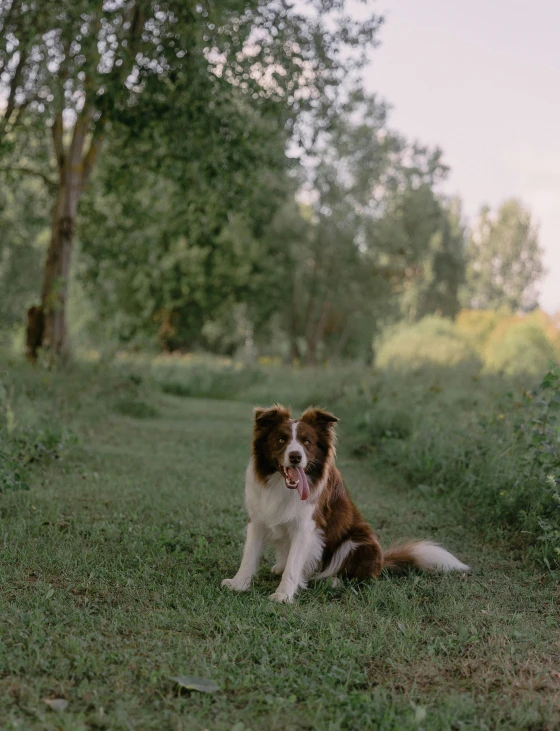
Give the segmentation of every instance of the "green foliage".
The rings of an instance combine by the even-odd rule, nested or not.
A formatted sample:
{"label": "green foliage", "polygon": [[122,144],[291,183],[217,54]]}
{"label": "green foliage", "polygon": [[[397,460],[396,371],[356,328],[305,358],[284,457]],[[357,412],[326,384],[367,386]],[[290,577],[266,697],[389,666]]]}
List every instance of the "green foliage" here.
{"label": "green foliage", "polygon": [[14,176],[2,171],[0,163],[0,337],[25,322],[26,309],[35,301],[40,290],[42,262],[48,239],[48,217],[50,198],[41,183],[29,176],[16,183]]}
{"label": "green foliage", "polygon": [[538,311],[522,316],[511,316],[510,312],[478,311],[461,311],[456,322],[435,316],[424,318],[414,325],[403,322],[385,330],[381,337],[376,339],[376,363],[381,367],[391,367],[403,370],[413,370],[428,364],[445,367],[463,364],[474,376],[482,367],[489,372],[499,372],[511,375],[523,373],[541,376],[549,364],[560,357],[558,325],[544,313]]}
{"label": "green foliage", "polygon": [[[250,327],[258,326],[276,302],[270,297],[275,257],[268,254],[267,225],[290,188],[276,157],[283,154],[283,138],[270,139],[256,166],[254,156],[247,156],[244,166],[230,162],[221,166],[219,185],[209,167],[215,160],[198,140],[209,137],[207,131],[200,126],[181,135],[192,164],[175,179],[159,171],[140,171],[138,162],[109,169],[101,190],[86,201],[82,230],[83,256],[79,278],[95,305],[105,327],[126,342],[144,335],[158,338],[160,345],[167,350],[203,348],[232,352],[247,338],[247,307],[252,312]],[[240,121],[237,130],[240,137],[251,136],[251,127],[243,126],[240,112],[231,111],[230,118]],[[112,190],[116,173],[127,183]],[[220,145],[231,148],[215,138],[214,157]],[[278,167],[277,178],[271,174],[274,166]],[[260,131],[254,145],[261,146]]]}
{"label": "green foliage", "polygon": [[455,321],[459,332],[478,352],[482,353],[488,344],[494,333],[498,325],[502,328],[502,324],[506,320],[511,318],[511,314],[508,309],[494,310],[474,310],[464,309],[458,315]]}
{"label": "green foliage", "polygon": [[454,318],[460,309],[459,298],[459,291],[465,277],[464,226],[461,220],[461,205],[458,199],[447,202],[437,197],[430,188],[422,191],[416,191],[405,205],[413,203],[415,197],[420,199],[416,202],[418,219],[414,221],[407,215],[400,222],[409,237],[426,237],[418,242],[403,242],[404,246],[409,246],[418,250],[419,254],[416,274],[404,279],[401,309],[406,318],[416,320],[431,314]]}
{"label": "green foliage", "polygon": [[407,384],[402,377],[387,371],[382,374],[374,406],[365,413],[359,429],[369,437],[360,445],[360,453],[372,456],[379,464],[396,468],[412,490],[450,500],[459,506],[463,517],[508,537],[550,568],[560,568],[560,507],[559,500],[560,470],[560,445],[557,412],[560,407],[559,370],[548,371],[538,387],[527,393],[519,381],[507,381],[488,375],[473,379],[471,372],[460,365],[437,371],[427,364],[423,371],[418,371],[413,382]]}
{"label": "green foliage", "polygon": [[[118,310],[112,330],[125,339],[152,331],[159,320],[160,343],[167,349],[213,345],[219,350],[233,349],[240,344],[217,336],[232,307],[240,302],[257,313],[265,299],[262,279],[270,281],[270,270],[258,271],[268,252],[263,230],[286,197],[287,137],[303,151],[305,131],[326,129],[336,114],[339,85],[364,64],[382,19],[374,14],[352,21],[344,2],[309,0],[299,10],[286,3],[263,3],[258,0],[162,4],[150,1],[101,4],[87,0],[46,3],[13,1],[0,6],[0,26],[5,42],[0,44],[0,97],[7,99],[0,118],[0,152],[9,171],[41,176],[55,194],[57,204],[52,219],[53,232],[41,299],[46,320],[45,341],[61,352],[67,350],[65,316],[68,268],[79,204],[104,145],[102,193],[90,194],[90,225],[83,228],[84,248],[89,266],[79,268],[102,315]],[[30,169],[21,165],[23,130],[31,130],[43,144]],[[282,201],[278,200],[273,182],[261,187],[272,169],[282,182]],[[248,212],[259,193],[263,210]],[[132,249],[136,267],[122,266]],[[153,207],[153,196],[161,196],[164,203]],[[206,324],[212,333],[207,339],[202,331]],[[261,325],[255,315],[251,328]]]}
{"label": "green foliage", "polygon": [[513,322],[501,337],[491,338],[485,349],[485,361],[488,368],[506,373],[526,372],[538,375],[542,373],[550,363],[554,361],[557,355],[556,350],[539,317],[529,316],[519,321]]}
{"label": "green foliage", "polygon": [[[151,98],[139,121],[122,116],[107,154],[114,149],[86,202],[81,232],[83,260],[80,277],[108,329],[126,342],[156,336],[166,350],[209,350],[230,355],[240,349],[308,363],[352,357],[369,358],[371,336],[381,318],[398,312],[398,288],[393,292],[393,280],[427,255],[444,278],[445,241],[426,254],[434,230],[426,237],[418,235],[404,253],[383,216],[389,200],[404,185],[413,194],[416,185],[432,201],[441,230],[451,230],[451,213],[445,212],[430,188],[446,173],[438,152],[410,146],[387,128],[386,105],[356,90],[339,100],[340,114],[307,151],[305,186],[318,195],[308,206],[295,205],[296,175],[304,172],[285,158],[285,133],[265,109],[256,109],[240,95],[216,96],[218,80],[199,81],[196,93],[217,99],[202,117],[191,112],[196,96],[191,85],[175,84],[171,102],[159,101],[157,119],[152,119]],[[425,309],[438,306],[437,283],[432,284]],[[422,205],[416,206],[421,223],[428,217]],[[381,198],[376,192],[382,185],[388,190]],[[176,120],[190,119],[186,126]]]}
{"label": "green foliage", "polygon": [[482,365],[477,353],[461,335],[452,321],[434,315],[430,317],[426,317],[416,324],[401,323],[386,331],[379,344],[376,354],[376,364],[382,368],[391,368],[403,370],[412,370],[431,365],[437,367],[460,366],[473,374],[477,373]]}
{"label": "green foliage", "polygon": [[3,439],[0,445],[2,451],[0,454],[0,493],[22,490],[28,490],[29,487],[22,476],[20,463],[18,459],[8,454],[4,441]]}
{"label": "green foliage", "polygon": [[[538,518],[538,539],[542,544],[543,559],[550,569],[552,565],[560,566],[560,397],[560,368],[556,367],[546,373],[538,388],[524,397],[531,402],[532,408],[523,420],[517,426],[528,449],[521,451],[520,460],[522,467],[523,483],[519,487],[527,501],[526,508],[521,514],[525,522]],[[525,496],[531,489],[535,496],[532,501]]]}
{"label": "green foliage", "polygon": [[494,215],[487,206],[482,208],[469,240],[467,251],[468,262],[464,300],[466,305],[477,308],[496,309],[504,306],[513,311],[534,308],[537,303],[537,286],[544,273],[542,250],[539,245],[538,231],[530,212],[519,200],[507,200]]}
{"label": "green foliage", "polygon": [[[409,144],[387,126],[387,105],[355,88],[342,103],[338,115],[307,152],[304,189],[310,193],[310,218],[307,226],[300,226],[299,234],[292,239],[290,268],[283,277],[289,284],[281,313],[281,325],[286,333],[292,360],[311,364],[348,358],[369,359],[371,338],[383,321],[394,319],[399,309],[400,285],[430,254],[429,247],[433,226],[423,198],[429,197],[442,220],[441,204],[435,197],[432,187],[445,176],[447,169],[441,161],[441,152]],[[410,239],[404,242],[399,238],[397,209],[411,215],[403,227]],[[430,236],[423,236],[419,228],[430,225]],[[411,213],[410,200],[421,202],[415,207],[416,218]]]}

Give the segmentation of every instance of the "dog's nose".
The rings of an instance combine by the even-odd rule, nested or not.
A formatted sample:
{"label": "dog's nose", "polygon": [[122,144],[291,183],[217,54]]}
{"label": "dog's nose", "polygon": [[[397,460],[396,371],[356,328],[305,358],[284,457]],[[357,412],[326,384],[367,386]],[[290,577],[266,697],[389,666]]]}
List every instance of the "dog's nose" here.
{"label": "dog's nose", "polygon": [[300,452],[297,452],[293,451],[288,454],[289,460],[292,465],[298,465],[301,461],[301,456]]}

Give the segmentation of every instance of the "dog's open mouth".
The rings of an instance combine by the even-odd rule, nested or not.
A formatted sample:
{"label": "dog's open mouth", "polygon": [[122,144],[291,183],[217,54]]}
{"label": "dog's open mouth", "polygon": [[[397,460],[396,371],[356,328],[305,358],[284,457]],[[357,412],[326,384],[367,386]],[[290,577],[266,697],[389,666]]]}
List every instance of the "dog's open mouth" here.
{"label": "dog's open mouth", "polygon": [[278,468],[284,479],[286,486],[290,489],[297,489],[301,500],[306,500],[310,494],[308,481],[304,469],[301,467],[284,467],[278,464]]}

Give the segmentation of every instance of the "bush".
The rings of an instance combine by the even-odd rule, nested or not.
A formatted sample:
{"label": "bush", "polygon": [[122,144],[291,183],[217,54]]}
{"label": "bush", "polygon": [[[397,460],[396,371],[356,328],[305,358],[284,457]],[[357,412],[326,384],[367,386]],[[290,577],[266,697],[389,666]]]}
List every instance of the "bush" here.
{"label": "bush", "polygon": [[479,353],[483,353],[485,347],[490,337],[497,327],[506,321],[511,320],[511,313],[507,308],[500,310],[463,310],[459,312],[455,321],[456,330],[459,335],[470,343],[473,348]]}
{"label": "bush", "polygon": [[501,371],[507,374],[518,373],[525,373],[542,374],[550,363],[554,361],[556,357],[555,349],[540,319],[536,317],[527,317],[512,323],[503,333],[498,332],[489,339],[484,351],[484,358],[486,367],[491,370]]}
{"label": "bush", "polygon": [[450,320],[435,316],[429,316],[414,324],[401,324],[385,332],[377,351],[376,365],[381,368],[390,368],[403,370],[416,370],[427,365],[454,366],[461,366],[474,374],[480,370],[482,363],[476,352],[458,332],[454,323]]}
{"label": "bush", "polygon": [[527,374],[542,376],[549,364],[558,360],[560,353],[560,336],[556,323],[544,313],[539,311],[526,315],[513,315],[506,311],[484,311],[470,310],[460,312],[456,322],[435,316],[427,317],[414,324],[403,323],[387,330],[379,341],[376,363],[379,367],[414,372],[426,367],[461,368],[464,374],[475,375],[483,366],[487,372],[500,372],[508,375]]}

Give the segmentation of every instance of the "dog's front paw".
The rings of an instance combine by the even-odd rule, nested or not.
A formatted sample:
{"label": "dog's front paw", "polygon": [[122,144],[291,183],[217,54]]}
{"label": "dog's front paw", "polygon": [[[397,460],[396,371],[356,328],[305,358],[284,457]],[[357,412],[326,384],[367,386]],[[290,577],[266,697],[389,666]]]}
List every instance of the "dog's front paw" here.
{"label": "dog's front paw", "polygon": [[240,592],[248,590],[250,585],[251,581],[250,579],[240,580],[235,577],[231,579],[224,579],[220,584],[234,591]]}
{"label": "dog's front paw", "polygon": [[293,603],[293,596],[281,591],[277,591],[271,595],[267,598],[272,601],[280,603]]}
{"label": "dog's front paw", "polygon": [[285,569],[285,565],[283,564],[277,563],[271,569],[272,573],[273,573],[277,575],[282,575]]}

